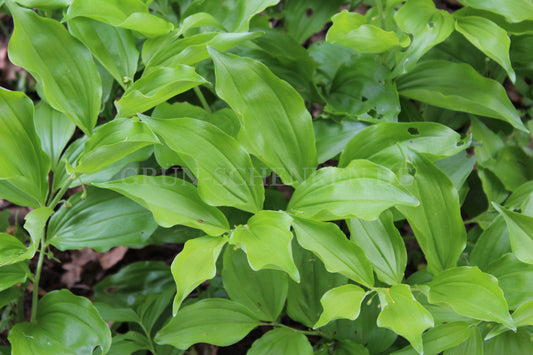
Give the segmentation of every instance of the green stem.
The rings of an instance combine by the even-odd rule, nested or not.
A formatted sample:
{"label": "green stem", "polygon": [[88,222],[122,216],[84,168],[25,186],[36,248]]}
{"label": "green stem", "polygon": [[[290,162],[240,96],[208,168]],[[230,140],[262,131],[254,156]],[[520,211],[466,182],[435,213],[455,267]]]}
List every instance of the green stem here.
{"label": "green stem", "polygon": [[67,181],[61,188],[54,198],[49,204],[48,207],[52,209],[54,209],[61,200],[61,199],[71,184],[77,177],[76,175],[71,175]]}
{"label": "green stem", "polygon": [[383,0],[376,0],[376,5],[378,9],[379,19],[380,17],[380,27],[384,29],[385,15],[384,11]]}
{"label": "green stem", "polygon": [[37,311],[38,297],[38,291],[40,278],[44,259],[45,249],[45,243],[44,238],[40,241],[41,245],[37,267],[35,274],[35,278],[33,284],[32,304],[31,317],[31,321],[34,322],[36,318]]}
{"label": "green stem", "polygon": [[145,326],[141,323],[138,323],[141,327],[146,336],[149,343],[150,349],[149,349],[152,354],[152,355],[156,355],[155,347],[151,338],[151,337],[150,333],[146,330]]}
{"label": "green stem", "polygon": [[212,113],[211,108],[210,108],[208,103],[204,96],[199,87],[194,87],[193,89],[201,103],[203,108],[209,113]]}
{"label": "green stem", "polygon": [[317,331],[307,331],[290,327],[281,323],[273,322],[269,322],[265,323],[261,323],[262,326],[270,326],[284,328],[301,333],[306,335],[319,336],[321,335],[320,331],[316,330]]}

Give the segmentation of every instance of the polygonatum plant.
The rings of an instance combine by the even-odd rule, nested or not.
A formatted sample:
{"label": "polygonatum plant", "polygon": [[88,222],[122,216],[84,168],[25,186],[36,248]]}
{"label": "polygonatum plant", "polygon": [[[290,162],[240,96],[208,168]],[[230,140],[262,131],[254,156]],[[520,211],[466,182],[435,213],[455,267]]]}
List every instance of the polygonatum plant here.
{"label": "polygonatum plant", "polygon": [[[0,302],[7,339],[0,352],[16,354],[197,354],[197,343],[211,344],[212,353],[287,354],[533,354],[533,155],[529,130],[533,97],[533,3],[529,0],[326,0],[4,0],[2,10],[14,23],[7,52],[11,62],[32,76],[18,91],[0,87],[0,198],[29,209],[22,229],[11,234],[0,218]],[[164,243],[177,254],[173,262],[137,260],[96,283],[90,299],[64,288],[38,294],[45,258],[54,263],[54,252],[91,248],[102,253],[118,246],[136,249]]]}

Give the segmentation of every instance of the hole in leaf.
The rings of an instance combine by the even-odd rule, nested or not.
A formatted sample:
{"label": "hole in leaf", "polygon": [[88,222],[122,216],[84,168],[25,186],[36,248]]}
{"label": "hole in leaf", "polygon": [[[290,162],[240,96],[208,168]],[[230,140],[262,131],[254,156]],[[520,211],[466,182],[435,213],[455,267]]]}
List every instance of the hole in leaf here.
{"label": "hole in leaf", "polygon": [[419,135],[420,133],[418,129],[414,127],[410,127],[409,129],[408,127],[408,133],[411,135],[416,136],[414,135]]}
{"label": "hole in leaf", "polygon": [[312,8],[308,8],[306,11],[306,15],[309,19],[313,14],[314,12]]}
{"label": "hole in leaf", "polygon": [[434,27],[434,23],[433,22],[429,22],[428,24],[428,28],[431,29],[435,28]]}
{"label": "hole in leaf", "polygon": [[458,141],[456,144],[457,147],[463,146],[465,144],[464,141]]}
{"label": "hole in leaf", "polygon": [[361,99],[362,102],[364,102],[368,101],[368,98],[364,96],[362,96]]}

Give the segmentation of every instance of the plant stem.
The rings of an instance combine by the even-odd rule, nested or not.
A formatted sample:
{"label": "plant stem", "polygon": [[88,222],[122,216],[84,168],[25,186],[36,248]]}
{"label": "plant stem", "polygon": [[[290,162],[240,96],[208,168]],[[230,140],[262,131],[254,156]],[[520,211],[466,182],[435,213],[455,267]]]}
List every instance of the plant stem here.
{"label": "plant stem", "polygon": [[49,204],[48,208],[54,209],[61,200],[61,199],[65,193],[68,189],[70,185],[77,177],[76,175],[71,175],[67,181],[61,188],[54,198]]}
{"label": "plant stem", "polygon": [[378,12],[380,20],[380,27],[384,29],[384,23],[385,17],[383,4],[383,0],[376,0],[376,5],[378,9]]}
{"label": "plant stem", "polygon": [[33,322],[35,321],[37,312],[38,296],[39,283],[44,259],[45,247],[44,237],[40,242],[41,245],[37,267],[35,274],[35,278],[33,284],[32,304],[31,317],[31,321]]}
{"label": "plant stem", "polygon": [[269,322],[267,323],[263,323],[260,325],[264,326],[268,326],[279,327],[289,329],[306,335],[310,335],[314,336],[321,335],[320,331],[316,330],[317,331],[309,331],[293,328],[289,326],[285,325],[281,323],[273,322]]}
{"label": "plant stem", "polygon": [[201,103],[203,108],[209,113],[212,113],[211,109],[199,87],[194,87],[193,89]]}
{"label": "plant stem", "polygon": [[150,333],[146,330],[145,326],[141,323],[138,323],[141,327],[146,336],[147,339],[150,347],[150,349],[149,349],[152,354],[152,355],[156,355],[155,347],[151,338],[151,337]]}

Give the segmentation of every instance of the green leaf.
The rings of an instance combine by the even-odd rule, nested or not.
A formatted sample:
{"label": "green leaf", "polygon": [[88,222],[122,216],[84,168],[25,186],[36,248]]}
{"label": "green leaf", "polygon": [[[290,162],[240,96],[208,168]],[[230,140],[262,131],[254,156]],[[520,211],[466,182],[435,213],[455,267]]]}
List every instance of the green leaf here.
{"label": "green leaf", "polygon": [[136,45],[135,38],[131,31],[116,27],[87,18],[77,17],[68,21],[69,30],[71,34],[85,44],[99,61],[120,85],[124,88],[126,83],[132,81],[136,72],[139,55]]}
{"label": "green leaf", "polygon": [[340,157],[339,166],[343,167],[348,165],[353,159],[368,159],[383,164],[388,162],[395,157],[402,156],[403,147],[407,147],[433,161],[454,155],[464,150],[468,143],[468,139],[462,140],[460,135],[453,130],[439,123],[425,122],[397,123],[384,122],[367,127],[361,131],[347,143]]}
{"label": "green leaf", "polygon": [[361,52],[372,53],[381,53],[399,46],[400,42],[397,35],[393,32],[384,30],[376,26],[367,24],[364,16],[360,14],[344,10],[332,17],[333,24],[327,32],[326,41],[332,43],[336,43],[356,50]]}
{"label": "green leaf", "polygon": [[508,331],[496,337],[491,339],[486,343],[484,352],[487,354],[501,354],[505,353],[514,354],[531,354],[533,351],[533,344],[531,341],[530,334],[525,328],[520,328],[516,333]]}
{"label": "green leaf", "polygon": [[508,306],[502,291],[498,285],[498,281],[494,276],[482,272],[476,267],[455,267],[444,271],[436,275],[433,280],[429,284],[430,289],[428,299],[430,303],[441,305],[452,309],[459,314],[476,319],[501,323],[511,329],[516,329],[508,310]]}
{"label": "green leaf", "polygon": [[256,172],[249,155],[237,141],[210,123],[188,118],[168,119],[162,119],[150,118],[143,116],[143,120],[165,141],[167,146],[178,153],[180,157],[193,172],[199,181],[198,188],[199,195],[207,202],[212,205],[234,207],[251,212],[255,212],[261,209],[264,201],[264,191],[262,177]]}
{"label": "green leaf", "polygon": [[347,222],[350,229],[350,240],[361,248],[372,264],[377,277],[381,280],[391,285],[402,283],[407,262],[407,253],[403,239],[394,224],[392,213],[385,211],[379,218],[373,221],[366,221],[358,219],[351,219]]}
{"label": "green leaf", "polygon": [[89,3],[83,0],[73,0],[63,21],[71,20],[77,17],[87,17],[117,27],[133,30],[141,33],[147,37],[153,37],[162,35],[172,30],[173,25],[165,20],[150,13],[147,5],[142,0],[93,0]]}
{"label": "green leaf", "polygon": [[140,323],[140,319],[138,314],[131,308],[120,308],[104,303],[98,302],[93,304],[97,309],[102,318],[107,322],[131,322]]}
{"label": "green leaf", "polygon": [[397,83],[400,95],[432,105],[452,110],[465,112],[493,118],[507,122],[517,129],[527,132],[516,110],[507,96],[504,88],[494,80],[483,77],[474,70],[470,65],[462,63],[456,63],[440,60],[428,60],[418,65],[413,71],[398,78]]}
{"label": "green leaf", "polygon": [[95,286],[94,298],[96,302],[102,302],[118,308],[130,307],[138,301],[145,295],[152,294],[160,294],[167,290],[176,288],[169,266],[163,262],[157,261],[143,261],[129,264],[116,273],[106,278]]}
{"label": "green leaf", "polygon": [[402,284],[393,286],[389,289],[377,289],[381,305],[382,310],[377,320],[378,326],[388,328],[407,339],[418,353],[423,354],[423,345],[422,332],[425,330],[434,326],[434,321],[429,311],[416,301],[411,292],[409,286]]}
{"label": "green leaf", "polygon": [[179,33],[172,33],[164,37],[159,37],[151,40],[147,40],[143,46],[142,56],[143,60],[146,64],[146,71],[147,73],[160,66],[175,66],[180,64],[193,65],[210,57],[207,47],[210,46],[221,51],[226,51],[247,41],[261,36],[259,32],[229,33],[210,32],[202,33],[184,38],[180,37]]}
{"label": "green leaf", "polygon": [[[25,283],[27,279],[31,274],[28,266],[28,262],[20,262],[12,264],[3,266],[0,267],[0,275],[1,273],[0,281],[0,292],[6,290],[15,285],[19,283],[21,284]],[[0,244],[2,237],[0,233]],[[4,307],[1,304],[0,307]]]}
{"label": "green leaf", "polygon": [[511,246],[509,238],[509,231],[505,222],[504,218],[500,216],[493,221],[488,228],[484,230],[478,238],[474,247],[470,253],[469,261],[473,265],[479,266],[481,269],[485,269],[492,261],[501,257],[506,253],[511,251]]}
{"label": "green leaf", "polygon": [[527,20],[533,20],[533,4],[528,0],[507,0],[503,2],[496,0],[459,0],[463,4],[474,8],[488,11],[505,16],[508,21],[512,23]]}
{"label": "green leaf", "polygon": [[[314,170],[317,164],[317,160],[311,115],[307,110],[303,100],[291,86],[278,78],[262,64],[254,60],[223,53],[210,49],[210,54],[215,63],[216,81],[216,91],[219,97],[226,101],[242,120],[242,126],[238,138],[248,152],[254,155],[271,168],[280,176],[285,184],[297,184],[305,178],[307,173]],[[279,143],[272,145],[273,140]]]}
{"label": "green leaf", "polygon": [[275,5],[280,2],[277,0],[249,0],[245,1],[237,0],[228,0],[221,3],[217,0],[207,0],[205,1],[198,1],[192,4],[187,9],[184,15],[185,17],[194,12],[205,12],[212,15],[230,32],[242,32],[248,30],[250,20],[253,16],[262,12],[268,7]]}
{"label": "green leaf", "polygon": [[242,304],[252,311],[259,319],[272,322],[276,321],[284,307],[287,296],[288,288],[288,278],[285,273],[275,270],[262,270],[256,271],[252,270],[249,264],[245,253],[234,247],[227,247],[224,256],[224,262],[222,272],[222,279],[225,291],[231,299]]}
{"label": "green leaf", "polygon": [[141,350],[150,350],[150,342],[145,335],[135,331],[128,331],[127,333],[115,335],[112,339],[112,345],[108,354],[112,355],[116,355],[133,354]]}
{"label": "green leaf", "polygon": [[512,250],[517,258],[524,263],[533,264],[533,218],[516,212],[513,212],[497,204],[493,203],[494,208],[502,215],[506,222],[509,230]]}
{"label": "green leaf", "polygon": [[327,1],[317,0],[293,0],[288,2],[284,3],[283,11],[284,17],[284,25],[290,34],[298,43],[302,43],[314,34],[320,31],[322,28],[339,9],[343,4],[344,0],[331,0]]}
{"label": "green leaf", "polygon": [[34,129],[33,108],[31,100],[21,92],[13,92],[0,88],[0,167],[0,198],[6,199],[18,205],[36,208],[45,204],[48,191],[48,183],[47,178],[50,162],[41,149],[40,142]]}
{"label": "green leaf", "polygon": [[349,278],[370,288],[374,285],[374,279],[371,265],[361,248],[355,244],[350,242],[338,226],[332,223],[327,223],[303,220],[298,218],[293,220],[293,227],[295,231],[298,242],[302,247],[312,252],[320,258],[329,272],[337,272]]}
{"label": "green leaf", "polygon": [[533,265],[520,262],[513,254],[509,253],[491,263],[487,268],[485,272],[492,274],[498,279],[498,283],[504,294],[510,309],[516,309],[523,303],[533,300]]}
{"label": "green leaf", "polygon": [[30,211],[25,217],[25,222],[24,227],[28,232],[30,236],[31,240],[29,247],[27,252],[28,258],[32,258],[35,254],[38,248],[41,241],[44,240],[45,232],[49,218],[54,214],[54,210],[48,207],[43,207]]}
{"label": "green leaf", "polygon": [[17,3],[23,6],[28,8],[51,9],[63,8],[69,6],[72,1],[73,0],[15,0]]}
{"label": "green leaf", "polygon": [[40,101],[35,107],[34,123],[36,132],[41,142],[42,150],[50,157],[52,171],[56,168],[62,153],[67,144],[70,140],[75,130],[76,126],[65,114],[54,109],[44,101]]}
{"label": "green leaf", "polygon": [[[398,210],[406,217],[423,252],[428,263],[428,271],[435,274],[442,270],[455,266],[466,245],[466,232],[460,210],[460,203],[458,193],[448,176],[427,159],[411,151],[405,150],[407,162],[403,169],[407,170],[404,180],[407,190],[421,202],[418,207],[402,206],[397,206]],[[411,175],[408,170],[412,170]]]}
{"label": "green leaf", "polygon": [[[470,332],[469,325],[464,322],[453,322],[440,325],[425,332],[422,336],[423,347],[424,353],[431,354],[439,354],[443,351],[456,346],[466,341],[470,336]],[[396,355],[416,355],[419,353],[414,350],[412,346],[408,346],[391,354]]]}
{"label": "green leaf", "polygon": [[174,300],[173,307],[173,316],[177,314],[182,302],[194,289],[207,280],[212,279],[216,274],[216,263],[222,248],[227,242],[227,237],[212,237],[207,236],[193,239],[186,242],[182,251],[177,255],[172,264],[171,269],[177,288],[177,293]]}
{"label": "green leaf", "polygon": [[468,331],[469,338],[465,342],[453,348],[449,349],[444,352],[444,355],[462,355],[466,354],[475,355],[483,355],[483,340],[480,331],[478,327],[471,327]]}
{"label": "green leaf", "polygon": [[29,255],[28,248],[18,239],[16,237],[6,233],[0,233],[0,267],[3,266],[16,263],[20,261],[25,260],[31,258]]}
{"label": "green leaf", "polygon": [[528,181],[513,191],[509,198],[505,202],[505,207],[512,209],[520,209],[522,212],[522,214],[533,217],[533,181]]}
{"label": "green leaf", "polygon": [[315,329],[323,326],[334,320],[343,318],[344,319],[356,320],[360,312],[361,304],[367,293],[361,288],[355,285],[348,284],[330,290],[323,295],[321,299],[321,303],[324,310],[319,319],[313,327]]}
{"label": "green leaf", "polygon": [[194,228],[201,229],[209,235],[219,235],[229,231],[229,225],[224,215],[216,208],[208,205],[200,199],[195,187],[186,181],[169,176],[135,176],[124,179],[105,183],[94,184],[99,187],[113,190],[122,194],[147,208],[152,212],[157,223],[166,228],[181,224]]}
{"label": "green leaf", "polygon": [[204,79],[195,72],[194,68],[183,65],[177,65],[173,67],[159,67],[147,74],[145,74],[125,91],[123,96],[119,100],[115,102],[118,117],[129,117],[138,113],[142,113],[171,98],[190,89],[206,82]]}
{"label": "green leaf", "polygon": [[156,334],[155,341],[159,344],[168,344],[184,350],[188,349],[193,344],[202,342],[220,346],[227,346],[236,343],[246,336],[249,332],[260,324],[259,320],[245,307],[236,302],[225,299],[206,299],[189,306],[185,307],[173,318]]}
{"label": "green leaf", "polygon": [[[53,108],[66,114],[86,135],[91,135],[99,114],[102,89],[100,77],[89,50],[69,34],[65,27],[55,20],[38,16],[33,10],[21,8],[8,1],[8,5],[14,19],[15,27],[13,35],[10,41],[8,51],[11,62],[24,68],[35,78],[43,93],[46,100]],[[35,37],[35,33],[47,34]]]}
{"label": "green leaf", "polygon": [[69,198],[68,205],[64,204],[50,220],[47,233],[48,237],[47,243],[53,245],[60,250],[67,250],[87,248],[92,248],[100,252],[104,252],[114,247],[122,245],[136,245],[145,243],[157,227],[150,212],[143,207],[128,198],[109,190],[93,188],[87,188],[85,199],[81,192]]}
{"label": "green leaf", "polygon": [[75,167],[74,172],[80,174],[92,174],[102,170],[130,154],[144,147],[159,143],[159,140],[151,130],[146,123],[137,121],[132,119],[119,118],[98,127],[94,133],[87,141]]}
{"label": "green leaf", "polygon": [[519,307],[516,310],[512,315],[516,325],[518,327],[528,326],[533,325],[533,301],[530,301],[523,304]]}
{"label": "green leaf", "polygon": [[250,218],[245,226],[238,226],[231,235],[229,241],[231,244],[238,245],[247,255],[250,266],[253,270],[270,269],[285,271],[296,282],[300,281],[299,273],[293,261],[291,242],[293,236],[290,230],[292,219],[289,215],[283,212],[269,211],[260,211]]}
{"label": "green leaf", "polygon": [[398,25],[403,31],[412,35],[411,45],[404,51],[398,51],[396,55],[396,66],[392,74],[393,77],[409,72],[415,67],[420,59],[431,49],[448,38],[454,30],[454,17],[444,10],[437,10],[433,1],[429,0],[408,0],[395,15],[394,19]]}
{"label": "green leaf", "polygon": [[510,79],[514,83],[516,80],[516,75],[511,65],[509,54],[510,44],[511,42],[506,31],[493,22],[486,18],[475,16],[462,16],[456,18],[455,28],[476,47],[496,62],[506,70]]}
{"label": "green leaf", "polygon": [[35,323],[26,322],[16,324],[9,333],[8,339],[12,346],[12,355],[39,354],[91,354],[95,347],[100,347],[104,355],[111,347],[111,331],[90,301],[86,298],[74,295],[67,290],[49,292],[40,300]]}
{"label": "green leaf", "polygon": [[313,355],[313,348],[304,334],[298,332],[298,331],[285,328],[276,328],[267,332],[253,343],[247,354],[252,355],[290,354],[307,355]]}
{"label": "green leaf", "polygon": [[386,168],[366,160],[353,160],[347,168],[326,167],[315,172],[296,189],[288,205],[288,211],[299,217],[321,221],[334,220],[353,217],[371,220],[376,218],[385,210],[393,206],[405,205],[410,206],[418,206],[418,200],[401,187],[395,174]]}
{"label": "green leaf", "polygon": [[319,165],[335,157],[345,149],[346,144],[359,132],[367,126],[363,123],[358,121],[344,120],[339,123],[329,120],[323,119],[313,120],[313,125],[316,139],[316,143]]}
{"label": "green leaf", "polygon": [[333,288],[346,284],[347,280],[343,275],[336,273],[331,273],[327,272],[323,264],[315,255],[299,246],[296,242],[293,242],[293,251],[295,263],[300,271],[301,281],[297,283],[289,279],[289,289],[287,297],[287,314],[294,320],[303,324],[307,327],[312,328],[319,318],[323,310],[320,300],[324,293]]}

